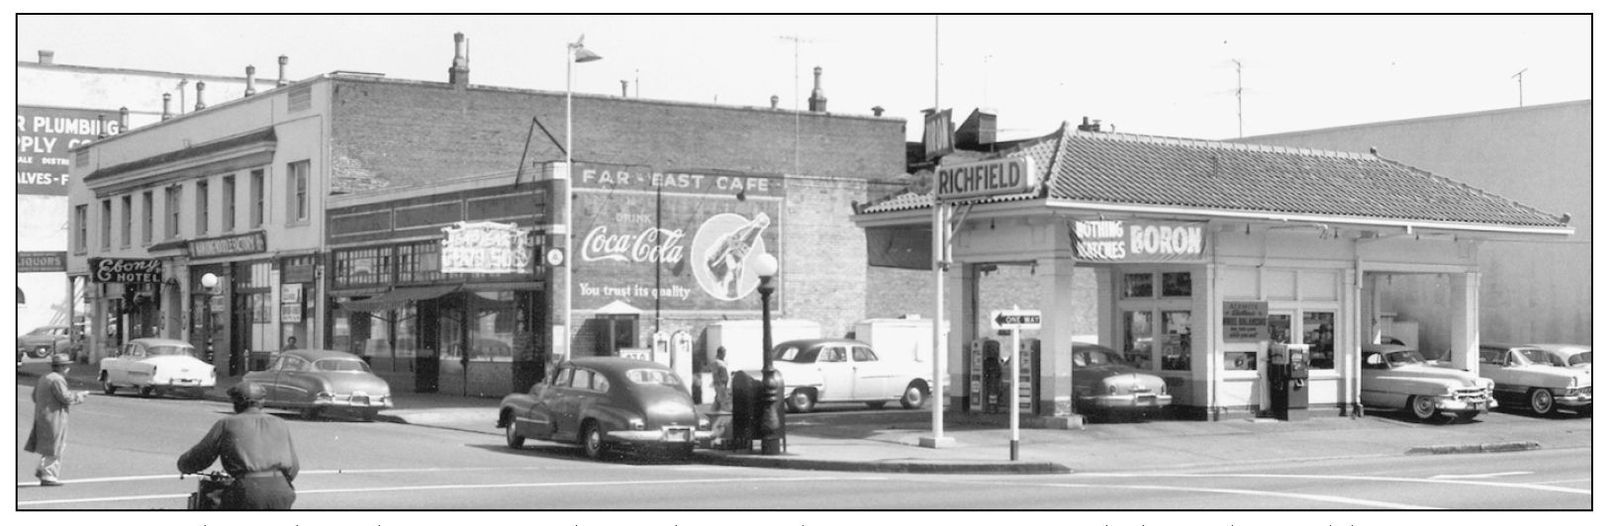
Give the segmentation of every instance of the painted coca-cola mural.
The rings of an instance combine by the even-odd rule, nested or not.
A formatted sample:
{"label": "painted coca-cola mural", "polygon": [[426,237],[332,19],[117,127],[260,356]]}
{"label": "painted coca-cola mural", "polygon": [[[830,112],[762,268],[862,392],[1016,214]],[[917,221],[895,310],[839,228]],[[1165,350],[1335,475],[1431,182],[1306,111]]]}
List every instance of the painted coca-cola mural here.
{"label": "painted coca-cola mural", "polygon": [[646,312],[659,311],[729,311],[751,313],[759,308],[758,279],[750,270],[751,259],[765,252],[778,256],[784,191],[781,178],[757,174],[690,173],[611,165],[579,164],[572,183],[575,192],[573,302],[576,309],[596,309],[618,300]]}

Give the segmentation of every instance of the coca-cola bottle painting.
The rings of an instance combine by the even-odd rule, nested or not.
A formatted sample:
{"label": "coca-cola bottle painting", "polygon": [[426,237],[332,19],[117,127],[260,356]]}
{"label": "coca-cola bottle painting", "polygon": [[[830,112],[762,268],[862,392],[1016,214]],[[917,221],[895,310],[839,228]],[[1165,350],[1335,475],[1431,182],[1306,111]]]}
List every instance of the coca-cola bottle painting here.
{"label": "coca-cola bottle painting", "polygon": [[758,283],[758,279],[750,274],[745,263],[752,256],[766,251],[762,236],[772,221],[765,212],[759,212],[752,218],[748,219],[736,214],[719,214],[707,220],[696,234],[691,247],[693,254],[697,255],[694,267],[695,279],[708,294],[720,300],[736,300],[748,294]]}

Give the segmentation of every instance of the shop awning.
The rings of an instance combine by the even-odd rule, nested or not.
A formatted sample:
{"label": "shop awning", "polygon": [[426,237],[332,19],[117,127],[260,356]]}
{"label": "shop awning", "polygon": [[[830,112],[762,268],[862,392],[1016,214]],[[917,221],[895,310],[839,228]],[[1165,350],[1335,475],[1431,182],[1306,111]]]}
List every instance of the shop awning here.
{"label": "shop awning", "polygon": [[451,285],[405,288],[395,289],[389,292],[374,297],[351,301],[341,304],[342,309],[353,311],[383,311],[403,307],[409,302],[436,298],[460,290],[460,285]]}

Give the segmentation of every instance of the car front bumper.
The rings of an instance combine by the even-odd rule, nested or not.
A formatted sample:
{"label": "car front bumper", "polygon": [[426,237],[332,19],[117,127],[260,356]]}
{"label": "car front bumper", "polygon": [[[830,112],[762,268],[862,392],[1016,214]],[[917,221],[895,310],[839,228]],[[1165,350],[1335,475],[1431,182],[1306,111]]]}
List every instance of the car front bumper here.
{"label": "car front bumper", "polygon": [[1438,409],[1448,411],[1476,411],[1480,413],[1486,413],[1488,410],[1497,406],[1498,402],[1492,398],[1481,400],[1464,400],[1453,397],[1443,396],[1438,398]]}
{"label": "car front bumper", "polygon": [[1173,399],[1172,395],[1153,395],[1115,394],[1117,395],[1089,396],[1079,398],[1082,404],[1099,409],[1138,409],[1157,408],[1170,405]]}
{"label": "car front bumper", "polygon": [[1587,388],[1579,388],[1576,393],[1554,396],[1556,404],[1566,407],[1575,408],[1591,406],[1593,401],[1591,389]]}

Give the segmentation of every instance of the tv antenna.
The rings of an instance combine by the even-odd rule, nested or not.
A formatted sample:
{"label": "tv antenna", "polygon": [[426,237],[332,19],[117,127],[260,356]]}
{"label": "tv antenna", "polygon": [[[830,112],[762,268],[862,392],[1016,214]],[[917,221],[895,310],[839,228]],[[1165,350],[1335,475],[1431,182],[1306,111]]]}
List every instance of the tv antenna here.
{"label": "tv antenna", "polygon": [[1243,97],[1244,91],[1242,79],[1242,75],[1243,63],[1238,59],[1232,59],[1236,69],[1237,77],[1237,86],[1234,92],[1237,100],[1238,138],[1244,137],[1243,126]]}
{"label": "tv antenna", "polygon": [[788,41],[793,43],[794,63],[793,69],[794,75],[792,103],[795,116],[794,161],[794,171],[795,175],[800,175],[799,150],[800,135],[799,88],[799,52],[801,43],[812,43],[816,40],[803,38],[797,34],[778,36],[780,40]]}
{"label": "tv antenna", "polygon": [[1525,67],[1510,77],[1517,79],[1518,91],[1518,103],[1519,107],[1523,106],[1523,75],[1528,69]]}

